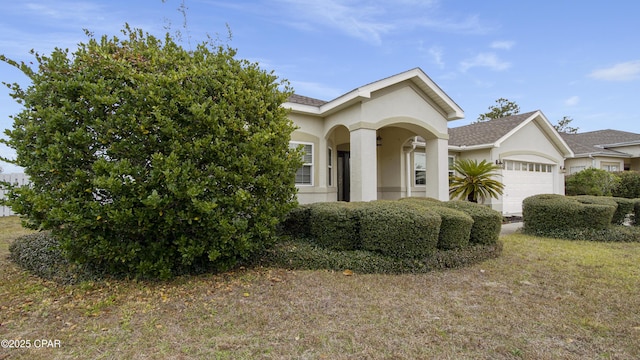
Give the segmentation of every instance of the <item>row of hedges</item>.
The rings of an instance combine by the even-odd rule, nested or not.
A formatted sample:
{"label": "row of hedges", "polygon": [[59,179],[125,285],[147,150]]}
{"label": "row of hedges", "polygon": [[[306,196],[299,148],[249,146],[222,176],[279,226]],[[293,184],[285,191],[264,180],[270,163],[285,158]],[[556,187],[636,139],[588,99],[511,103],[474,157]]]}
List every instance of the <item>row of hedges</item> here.
{"label": "row of hedges", "polygon": [[612,241],[640,241],[640,232],[635,229],[626,229],[622,226],[628,218],[636,225],[640,225],[640,199],[635,200],[616,197],[590,196],[586,195],[578,196],[566,196],[554,194],[543,194],[529,197],[523,201],[523,231],[529,234],[568,238],[586,238],[590,237],[595,240]]}
{"label": "row of hedges", "polygon": [[499,213],[484,206],[462,201],[441,202],[435,199],[421,198],[408,198],[401,201],[343,202],[319,203],[308,205],[302,205],[290,212],[283,226],[283,231],[297,238],[307,238],[320,247],[336,251],[349,251],[366,250],[397,258],[423,258],[431,256],[439,250],[459,249],[478,244],[487,245],[496,244],[500,231],[502,218]]}

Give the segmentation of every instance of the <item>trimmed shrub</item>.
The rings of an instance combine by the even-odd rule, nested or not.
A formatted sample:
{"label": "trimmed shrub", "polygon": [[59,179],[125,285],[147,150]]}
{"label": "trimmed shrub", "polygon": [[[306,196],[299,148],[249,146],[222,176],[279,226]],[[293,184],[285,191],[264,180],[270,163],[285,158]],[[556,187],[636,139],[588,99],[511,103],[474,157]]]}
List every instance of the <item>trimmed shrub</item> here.
{"label": "trimmed shrub", "polygon": [[472,227],[474,222],[473,218],[464,212],[442,206],[442,202],[434,199],[426,198],[402,198],[403,201],[427,208],[441,216],[442,221],[438,238],[438,249],[445,250],[460,248],[468,246]]}
{"label": "trimmed shrub", "polygon": [[42,278],[66,284],[70,284],[85,280],[94,279],[98,277],[97,272],[91,271],[85,266],[80,266],[70,263],[65,256],[58,240],[52,236],[50,232],[40,232],[32,234],[26,235],[16,238],[9,246],[10,254],[8,258],[19,266]]}
{"label": "trimmed shrub", "polygon": [[395,256],[403,258],[418,258],[428,256],[435,253],[438,242],[438,236],[442,219],[439,215],[425,208],[406,202],[380,200],[371,202],[359,208],[361,246],[363,250],[375,251],[388,256]]}
{"label": "trimmed shrub", "polygon": [[484,245],[473,245],[461,249],[445,250],[438,250],[431,256],[422,259],[408,258],[399,258],[391,256],[385,256],[379,253],[361,250],[349,251],[339,251],[327,249],[308,242],[295,240],[278,243],[270,249],[258,260],[259,265],[283,267],[293,269],[317,270],[322,269],[341,271],[348,269],[358,273],[396,274],[401,273],[425,273],[430,271],[461,267],[475,264],[488,259],[498,257],[502,251],[503,245],[499,240],[496,244]]}
{"label": "trimmed shrub", "polygon": [[469,215],[473,220],[473,224],[471,230],[469,242],[472,244],[493,244],[497,242],[500,234],[502,223],[502,216],[499,212],[480,204],[457,200],[442,202],[442,206],[461,211]]}
{"label": "trimmed shrub", "polygon": [[308,237],[310,234],[310,221],[311,205],[306,204],[304,205],[300,205],[289,211],[284,220],[279,226],[279,233],[285,235],[289,235],[297,237]]}
{"label": "trimmed shrub", "polygon": [[523,202],[523,219],[524,223],[523,230],[525,233],[536,234],[550,234],[559,231],[563,231],[567,229],[594,229],[598,230],[607,229],[611,224],[612,219],[617,206],[613,200],[604,198],[580,197],[567,197],[555,194],[544,194],[528,197]]}
{"label": "trimmed shrub", "polygon": [[634,171],[625,171],[616,173],[620,180],[619,182],[612,191],[612,196],[627,198],[631,199],[640,198],[640,172]]}
{"label": "trimmed shrub", "polygon": [[355,250],[360,248],[359,223],[358,214],[355,210],[364,203],[326,202],[324,203],[315,203],[310,206],[309,217],[309,235],[318,245],[335,250]]}
{"label": "trimmed shrub", "polygon": [[628,216],[633,216],[634,212],[634,206],[635,200],[621,197],[615,197],[611,198],[617,203],[617,208],[613,218],[612,223],[619,225],[623,225]]}

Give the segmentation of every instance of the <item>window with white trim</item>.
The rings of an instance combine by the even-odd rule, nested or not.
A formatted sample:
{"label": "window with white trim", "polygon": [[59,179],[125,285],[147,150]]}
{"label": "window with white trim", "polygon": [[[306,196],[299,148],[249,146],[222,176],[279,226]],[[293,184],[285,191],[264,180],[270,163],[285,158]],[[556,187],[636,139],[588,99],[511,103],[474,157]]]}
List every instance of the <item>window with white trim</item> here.
{"label": "window with white trim", "polygon": [[290,148],[296,148],[302,144],[302,160],[303,164],[297,171],[295,175],[295,185],[313,185],[313,166],[314,162],[313,155],[313,143],[295,142],[290,142],[289,144]]}
{"label": "window with white trim", "polygon": [[426,154],[423,152],[414,151],[414,181],[415,185],[426,185]]}

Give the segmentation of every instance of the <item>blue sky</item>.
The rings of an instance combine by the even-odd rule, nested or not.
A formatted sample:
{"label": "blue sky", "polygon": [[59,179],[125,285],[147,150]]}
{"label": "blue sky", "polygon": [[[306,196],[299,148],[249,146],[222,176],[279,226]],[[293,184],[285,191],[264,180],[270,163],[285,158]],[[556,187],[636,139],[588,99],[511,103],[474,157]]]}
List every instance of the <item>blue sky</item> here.
{"label": "blue sky", "polygon": [[[192,48],[210,36],[226,39],[228,25],[232,32],[230,46],[238,49],[238,56],[255,62],[289,81],[298,94],[329,100],[367,83],[417,67],[422,68],[465,112],[467,118],[449,123],[453,127],[465,125],[473,121],[500,97],[517,102],[523,112],[540,109],[553,124],[564,116],[574,118],[572,125],[582,132],[609,128],[640,133],[640,21],[640,2],[619,0],[586,2],[555,0],[528,1],[500,0],[485,1],[465,0],[300,0],[244,1],[186,0],[186,27],[180,10],[181,0],[77,0],[24,0],[4,3],[0,23],[0,53],[15,60],[34,61],[30,48],[47,55],[54,47],[74,49],[77,43],[86,41],[85,28],[97,34],[118,35],[125,22],[158,36],[181,31],[183,46]],[[10,116],[21,109],[9,96],[5,86],[0,91],[0,129],[12,127]],[[0,62],[0,81],[29,85],[28,79],[7,64]],[[21,170],[8,164],[0,164],[7,173]],[[0,155],[11,157],[11,151],[2,145]]]}

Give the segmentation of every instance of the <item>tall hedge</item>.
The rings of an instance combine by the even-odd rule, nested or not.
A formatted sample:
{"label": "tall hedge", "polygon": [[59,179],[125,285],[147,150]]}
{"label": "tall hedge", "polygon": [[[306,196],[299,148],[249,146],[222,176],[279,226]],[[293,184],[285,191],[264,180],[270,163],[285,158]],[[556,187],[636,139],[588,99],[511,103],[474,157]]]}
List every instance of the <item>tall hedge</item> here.
{"label": "tall hedge", "polygon": [[19,84],[10,84],[11,95],[25,108],[14,117],[14,124],[4,143],[16,151],[15,164],[24,167],[31,180],[31,186],[11,189],[8,203],[14,211],[25,216],[29,227],[51,229],[70,259],[115,271],[155,277],[169,277],[178,272],[204,266],[224,269],[271,244],[277,224],[294,204],[296,191],[293,176],[300,163],[299,151],[289,149],[288,140],[294,128],[281,104],[291,95],[287,84],[255,64],[236,58],[236,50],[206,43],[186,51],[168,36],[163,40],[127,27],[122,38],[91,38],[71,55],[66,50],[56,49],[48,56],[35,54],[37,64],[34,68],[1,56],[1,60],[21,70],[33,83],[24,90]]}

